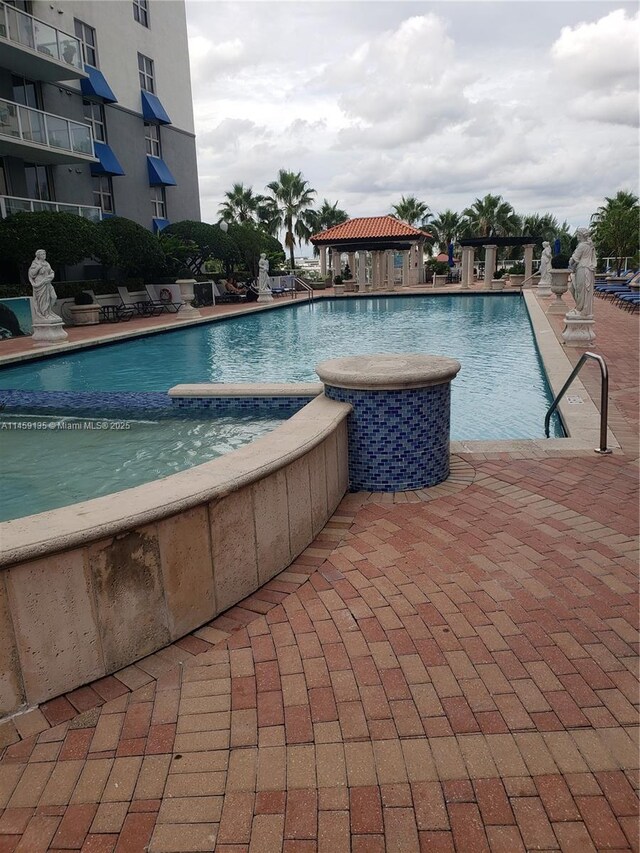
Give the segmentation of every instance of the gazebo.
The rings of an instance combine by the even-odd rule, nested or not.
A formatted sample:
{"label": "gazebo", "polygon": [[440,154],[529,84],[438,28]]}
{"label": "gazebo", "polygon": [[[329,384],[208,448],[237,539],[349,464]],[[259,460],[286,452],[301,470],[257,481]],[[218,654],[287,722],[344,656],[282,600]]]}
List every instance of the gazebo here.
{"label": "gazebo", "polygon": [[328,271],[327,247],[331,250],[330,263],[333,277],[341,274],[341,261],[343,253],[347,255],[349,267],[357,282],[360,290],[374,290],[393,287],[395,282],[395,253],[402,253],[402,285],[407,286],[424,283],[424,243],[431,235],[389,215],[384,216],[354,218],[333,227],[310,238],[311,243],[319,248],[321,276],[326,276]]}
{"label": "gazebo", "polygon": [[475,250],[479,248],[485,248],[484,285],[489,288],[496,268],[497,248],[505,246],[523,246],[524,250],[525,282],[533,276],[533,252],[536,238],[529,236],[507,237],[488,236],[484,237],[463,238],[458,241],[462,249],[462,288],[468,288],[474,281]]}

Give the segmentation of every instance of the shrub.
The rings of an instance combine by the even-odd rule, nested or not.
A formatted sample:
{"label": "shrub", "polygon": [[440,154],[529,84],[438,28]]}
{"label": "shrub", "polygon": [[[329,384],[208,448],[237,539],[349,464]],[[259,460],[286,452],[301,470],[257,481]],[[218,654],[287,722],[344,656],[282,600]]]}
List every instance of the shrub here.
{"label": "shrub", "polygon": [[554,269],[567,269],[569,264],[570,256],[566,254],[561,253],[552,257],[551,266]]}
{"label": "shrub", "polygon": [[525,275],[525,267],[523,262],[519,261],[514,263],[509,270],[509,273],[515,275]]}
{"label": "shrub", "polygon": [[239,224],[233,224],[229,226],[228,235],[236,246],[238,253],[238,258],[252,276],[257,277],[259,272],[258,264],[261,253],[265,253],[270,265],[270,275],[275,274],[275,270],[285,263],[285,255],[281,245],[277,239],[265,233],[250,222]]}
{"label": "shrub", "polygon": [[97,224],[73,214],[43,211],[39,212],[18,212],[0,221],[0,259],[16,264],[22,281],[27,281],[27,271],[38,249],[46,249],[48,261],[56,271],[64,266],[77,264],[86,259],[93,259],[105,265],[112,265],[116,257],[116,251],[109,234],[102,230],[102,224]]}
{"label": "shrub", "polygon": [[121,275],[128,276],[141,277],[147,281],[151,280],[162,274],[165,268],[164,256],[158,239],[149,231],[134,221],[121,217],[115,216],[104,220],[98,226],[110,239],[115,247],[116,255],[113,265],[117,267]]}
{"label": "shrub", "polygon": [[184,220],[172,224],[163,230],[163,234],[176,236],[195,245],[193,253],[188,259],[188,265],[191,271],[198,274],[202,273],[205,262],[212,260],[220,260],[229,272],[232,268],[234,263],[240,260],[240,251],[232,238],[218,227],[207,223],[188,220]]}
{"label": "shrub", "polygon": [[74,301],[75,305],[92,305],[94,300],[92,294],[87,291],[82,291],[74,296]]}
{"label": "shrub", "polygon": [[333,281],[335,285],[338,285],[343,284],[343,277],[340,275],[338,275],[334,277]]}

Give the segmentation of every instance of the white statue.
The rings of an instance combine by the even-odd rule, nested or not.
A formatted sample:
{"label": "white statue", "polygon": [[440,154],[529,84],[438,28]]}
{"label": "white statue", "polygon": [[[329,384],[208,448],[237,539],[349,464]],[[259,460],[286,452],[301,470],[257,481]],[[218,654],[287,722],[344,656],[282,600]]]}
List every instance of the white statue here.
{"label": "white statue", "polygon": [[576,232],[578,244],[569,262],[569,267],[573,273],[569,288],[577,307],[567,312],[567,317],[580,317],[591,320],[593,316],[593,298],[597,258],[594,245],[591,240],[589,228],[579,228]]}
{"label": "white statue", "polygon": [[552,250],[549,241],[544,241],[542,245],[543,249],[541,256],[541,260],[538,273],[540,276],[539,286],[543,288],[549,287],[551,283],[551,277],[550,272],[551,268]]}
{"label": "white statue", "polygon": [[270,293],[269,278],[269,262],[264,252],[262,253],[258,265],[259,269],[258,286],[259,293]]}
{"label": "white statue", "polygon": [[54,272],[46,259],[46,250],[38,249],[28,272],[29,281],[32,286],[34,311],[36,321],[60,321],[60,317],[53,312],[53,307],[57,299],[56,293],[52,283],[54,276]]}

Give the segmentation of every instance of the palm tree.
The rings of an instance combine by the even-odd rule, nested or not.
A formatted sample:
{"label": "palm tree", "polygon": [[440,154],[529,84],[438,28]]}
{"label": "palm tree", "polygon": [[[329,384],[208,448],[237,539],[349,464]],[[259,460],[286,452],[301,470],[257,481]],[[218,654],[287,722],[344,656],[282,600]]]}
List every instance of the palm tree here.
{"label": "palm tree", "polygon": [[395,216],[405,222],[412,226],[425,225],[432,215],[427,204],[418,200],[415,196],[408,196],[405,198],[403,194],[400,202],[392,206]]}
{"label": "palm tree", "polygon": [[606,204],[599,207],[591,218],[592,236],[598,252],[601,257],[615,257],[618,271],[622,269],[625,258],[637,256],[640,249],[640,209],[639,198],[631,191],[618,191],[614,198],[605,197]]}
{"label": "palm tree", "polygon": [[257,218],[257,213],[258,207],[262,201],[262,197],[254,194],[251,187],[246,187],[241,183],[235,183],[230,191],[225,192],[226,201],[219,205],[219,209],[220,215],[223,220],[229,223],[241,224],[245,222],[255,222]]}
{"label": "palm tree", "polygon": [[[344,210],[337,208],[338,202],[331,204],[325,197],[319,209],[315,210],[310,210],[305,218],[305,223],[311,235],[319,233],[342,223],[349,219],[349,215]],[[319,248],[314,245],[314,254],[319,254]]]}
{"label": "palm tree", "polygon": [[471,235],[483,237],[498,236],[509,236],[517,233],[520,229],[520,219],[515,212],[512,206],[501,197],[503,196],[487,194],[483,199],[476,199],[470,207],[464,210],[462,215],[465,219],[464,230]]}
{"label": "palm tree", "polygon": [[436,216],[429,224],[429,228],[441,252],[447,252],[450,243],[456,243],[460,235],[462,224],[462,219],[461,215],[454,211],[447,209]]}
{"label": "palm tree", "polygon": [[267,199],[266,207],[270,210],[271,223],[285,229],[285,247],[289,249],[291,269],[295,269],[294,250],[296,243],[310,238],[311,233],[306,223],[309,210],[316,192],[303,177],[301,172],[296,173],[280,169],[278,175],[278,179],[268,184],[267,188],[271,194]]}

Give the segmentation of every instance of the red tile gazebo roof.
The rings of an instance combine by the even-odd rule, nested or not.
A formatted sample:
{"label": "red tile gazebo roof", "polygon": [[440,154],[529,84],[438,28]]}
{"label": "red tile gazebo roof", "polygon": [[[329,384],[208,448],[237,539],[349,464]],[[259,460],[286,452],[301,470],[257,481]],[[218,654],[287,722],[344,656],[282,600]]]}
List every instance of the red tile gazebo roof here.
{"label": "red tile gazebo roof", "polygon": [[390,241],[412,242],[425,239],[431,235],[412,226],[405,222],[390,215],[384,216],[354,218],[333,227],[311,237],[310,241],[315,245],[329,245],[373,243]]}

